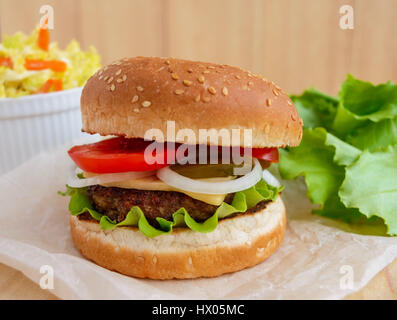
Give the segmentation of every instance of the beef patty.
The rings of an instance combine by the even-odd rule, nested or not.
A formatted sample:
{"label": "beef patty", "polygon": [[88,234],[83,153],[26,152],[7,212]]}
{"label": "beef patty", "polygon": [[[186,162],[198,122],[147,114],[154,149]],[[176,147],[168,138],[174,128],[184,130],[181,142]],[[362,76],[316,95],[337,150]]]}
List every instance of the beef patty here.
{"label": "beef patty", "polygon": [[[93,204],[94,209],[102,214],[106,215],[111,219],[115,221],[120,222],[124,220],[131,207],[135,206],[139,206],[145,214],[145,216],[151,225],[158,226],[156,218],[161,217],[172,222],[172,214],[181,207],[185,208],[193,219],[200,222],[205,220],[212,216],[218,207],[192,198],[182,193],[170,191],[154,191],[148,190],[126,189],[114,187],[105,187],[98,185],[94,185],[87,188],[87,195]],[[255,206],[244,213],[253,213],[265,208],[269,200],[268,200],[259,203]],[[81,219],[92,219],[89,213],[86,212],[78,216]],[[232,202],[234,194],[228,194],[224,201],[229,204]]]}

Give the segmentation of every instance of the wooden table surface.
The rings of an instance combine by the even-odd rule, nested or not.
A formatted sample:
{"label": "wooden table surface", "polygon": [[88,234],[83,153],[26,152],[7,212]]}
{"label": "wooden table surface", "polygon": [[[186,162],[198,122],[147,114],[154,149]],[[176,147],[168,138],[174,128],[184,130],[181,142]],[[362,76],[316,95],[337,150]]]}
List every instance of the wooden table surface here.
{"label": "wooden table surface", "polygon": [[[20,272],[3,264],[0,264],[0,299],[31,299],[48,300],[59,299],[48,290],[43,290],[35,283],[29,279]],[[397,259],[379,273],[361,290],[348,296],[347,299],[388,299],[397,300]]]}

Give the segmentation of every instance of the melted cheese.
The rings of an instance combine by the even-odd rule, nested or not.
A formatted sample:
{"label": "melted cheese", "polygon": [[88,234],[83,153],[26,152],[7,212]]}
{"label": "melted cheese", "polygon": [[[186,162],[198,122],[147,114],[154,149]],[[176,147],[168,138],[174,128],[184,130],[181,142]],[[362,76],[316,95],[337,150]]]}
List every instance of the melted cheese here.
{"label": "melted cheese", "polygon": [[[152,176],[136,179],[117,182],[100,184],[103,186],[108,187],[116,187],[128,189],[148,190],[165,191],[174,191],[186,194],[187,195],[194,199],[196,199],[212,205],[220,205],[224,200],[227,194],[206,194],[190,192],[178,189],[168,185],[162,181],[157,178],[158,177],[154,175]],[[200,179],[201,181],[216,182],[227,181],[232,179],[235,177],[221,177],[219,178]],[[82,174],[87,178],[95,176],[96,174],[85,172]]]}

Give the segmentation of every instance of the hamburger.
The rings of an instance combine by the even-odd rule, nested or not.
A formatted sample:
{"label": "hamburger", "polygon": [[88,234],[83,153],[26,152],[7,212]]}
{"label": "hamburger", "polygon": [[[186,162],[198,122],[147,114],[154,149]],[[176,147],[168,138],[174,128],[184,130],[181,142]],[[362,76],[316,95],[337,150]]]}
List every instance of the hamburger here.
{"label": "hamburger", "polygon": [[136,57],[119,60],[101,69],[87,81],[81,96],[82,130],[90,134],[97,134],[107,137],[95,143],[75,146],[68,151],[77,168],[73,169],[67,185],[67,195],[71,196],[69,207],[71,234],[75,245],[82,255],[103,267],[133,277],[159,279],[213,277],[254,266],[272,255],[282,242],[286,227],[285,208],[280,196],[282,187],[266,168],[278,159],[278,148],[298,145],[302,135],[302,122],[295,107],[289,98],[277,85],[255,74],[232,66],[176,59],[148,57]]}

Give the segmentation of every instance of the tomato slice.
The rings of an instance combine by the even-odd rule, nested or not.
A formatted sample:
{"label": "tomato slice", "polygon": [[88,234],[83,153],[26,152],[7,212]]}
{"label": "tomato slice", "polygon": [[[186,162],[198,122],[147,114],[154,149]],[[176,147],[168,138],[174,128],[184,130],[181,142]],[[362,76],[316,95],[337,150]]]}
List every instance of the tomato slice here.
{"label": "tomato slice", "polygon": [[145,150],[147,146],[153,143],[152,141],[145,141],[142,139],[128,139],[121,137],[117,137],[90,144],[75,146],[68,151],[69,155],[79,168],[85,171],[95,173],[113,173],[133,171],[146,171],[155,170],[167,166],[167,161],[175,161],[177,158],[176,151],[177,147],[169,147],[165,144],[156,143],[159,147],[161,144],[163,148],[156,148],[152,154],[147,154],[145,160]]}
{"label": "tomato slice", "polygon": [[[145,141],[139,138],[128,139],[123,137],[115,137],[95,143],[77,146],[72,147],[68,152],[69,155],[79,168],[85,171],[95,173],[113,173],[133,171],[145,171],[156,170],[171,164],[173,164],[186,155],[186,151],[178,151],[179,144],[171,145],[155,143],[156,148],[152,148],[153,153],[145,152],[146,148],[153,143],[153,141]],[[278,162],[278,148],[252,148],[252,156],[261,160],[265,160],[271,162]]]}
{"label": "tomato slice", "polygon": [[265,160],[270,162],[277,163],[279,162],[279,157],[278,148],[253,148],[252,151],[252,157],[262,160]]}

